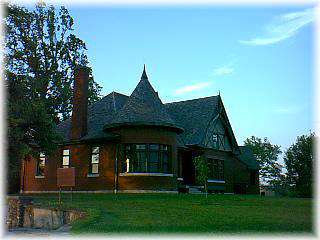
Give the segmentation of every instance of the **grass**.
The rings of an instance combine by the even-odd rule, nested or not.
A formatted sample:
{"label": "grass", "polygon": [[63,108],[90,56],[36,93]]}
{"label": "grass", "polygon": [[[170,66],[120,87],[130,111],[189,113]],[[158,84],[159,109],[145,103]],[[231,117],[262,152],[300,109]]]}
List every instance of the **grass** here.
{"label": "grass", "polygon": [[[312,233],[312,199],[306,199],[271,197],[264,197],[249,195],[209,195],[207,200],[203,195],[177,194],[120,194],[116,195],[110,194],[74,194],[72,203],[69,195],[64,194],[62,207],[68,209],[78,209],[87,212],[87,218],[76,221],[72,225],[72,233],[79,233],[195,233],[284,233]],[[57,195],[44,194],[35,196],[35,203],[47,206],[57,206]]]}

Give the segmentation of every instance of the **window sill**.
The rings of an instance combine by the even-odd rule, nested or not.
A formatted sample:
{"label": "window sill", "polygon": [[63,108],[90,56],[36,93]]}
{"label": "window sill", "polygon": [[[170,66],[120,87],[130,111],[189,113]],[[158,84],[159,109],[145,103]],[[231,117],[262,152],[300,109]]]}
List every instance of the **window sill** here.
{"label": "window sill", "polygon": [[37,175],[36,174],[35,178],[40,179],[45,178],[45,176]]}
{"label": "window sill", "polygon": [[87,177],[99,177],[99,174],[87,174]]}
{"label": "window sill", "polygon": [[225,181],[223,180],[214,180],[208,179],[207,182],[210,183],[225,183]]}
{"label": "window sill", "polygon": [[120,173],[119,176],[160,176],[169,177],[173,177],[173,174],[159,173]]}

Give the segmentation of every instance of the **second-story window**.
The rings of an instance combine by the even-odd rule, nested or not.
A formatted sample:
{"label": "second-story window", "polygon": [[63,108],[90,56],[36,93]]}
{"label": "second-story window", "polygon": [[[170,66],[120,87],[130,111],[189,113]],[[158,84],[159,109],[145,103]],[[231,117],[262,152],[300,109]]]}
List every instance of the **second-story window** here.
{"label": "second-story window", "polygon": [[212,136],[212,140],[213,146],[214,148],[218,148],[218,135],[217,134],[213,134]]}
{"label": "second-story window", "polygon": [[68,149],[63,149],[63,153],[62,166],[64,168],[69,168],[70,164],[70,150]]}
{"label": "second-story window", "polygon": [[91,157],[89,169],[89,173],[92,174],[98,174],[99,172],[99,167],[100,151],[100,147],[92,147],[91,153]]}

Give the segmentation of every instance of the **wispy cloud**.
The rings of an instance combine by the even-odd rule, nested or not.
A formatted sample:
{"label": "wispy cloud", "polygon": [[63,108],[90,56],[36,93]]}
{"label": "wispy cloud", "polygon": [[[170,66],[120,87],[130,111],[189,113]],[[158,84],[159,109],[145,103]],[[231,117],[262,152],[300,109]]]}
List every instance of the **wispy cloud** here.
{"label": "wispy cloud", "polygon": [[211,76],[222,76],[229,75],[233,73],[234,73],[235,69],[234,65],[235,65],[236,60],[234,59],[232,60],[228,63],[223,65],[217,66],[214,68],[211,74]]}
{"label": "wispy cloud", "polygon": [[199,83],[191,85],[185,86],[175,90],[175,94],[178,95],[180,95],[191,92],[203,89],[203,88],[207,87],[212,83],[208,82],[203,82]]}
{"label": "wispy cloud", "polygon": [[234,72],[234,68],[230,66],[222,66],[224,67],[215,68],[213,71],[213,75],[216,76],[220,76],[232,74]]}
{"label": "wispy cloud", "polygon": [[263,36],[250,39],[251,40],[244,40],[238,41],[243,44],[258,46],[256,45],[268,45],[278,43],[291,37],[298,33],[302,28],[314,21],[315,18],[314,9],[310,8],[303,11],[289,13],[281,15],[277,17],[270,23],[265,27],[265,32]]}
{"label": "wispy cloud", "polygon": [[300,108],[298,107],[293,106],[290,106],[286,107],[278,107],[274,108],[274,112],[284,114],[293,114],[299,112]]}

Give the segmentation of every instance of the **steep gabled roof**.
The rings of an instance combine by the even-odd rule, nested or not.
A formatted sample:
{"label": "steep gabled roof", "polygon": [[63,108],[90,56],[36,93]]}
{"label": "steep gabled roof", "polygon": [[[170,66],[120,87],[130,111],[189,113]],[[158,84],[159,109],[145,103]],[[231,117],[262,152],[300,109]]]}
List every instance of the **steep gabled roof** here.
{"label": "steep gabled roof", "polygon": [[[84,140],[104,137],[106,138],[114,136],[111,133],[103,132],[103,126],[107,123],[111,122],[115,115],[124,105],[128,98],[128,96],[116,92],[112,92],[98,101],[88,106],[88,133],[82,139]],[[70,141],[71,119],[69,119],[57,125],[57,130],[63,137],[64,141]]]}
{"label": "steep gabled roof", "polygon": [[164,126],[178,129],[182,130],[175,122],[167,111],[160,99],[157,92],[153,88],[148,79],[146,72],[144,68],[140,81],[134,90],[121,110],[117,112],[112,121],[106,124],[105,129],[126,125],[147,125]]}
{"label": "steep gabled roof", "polygon": [[259,168],[259,164],[256,159],[256,158],[250,148],[246,146],[239,146],[240,150],[240,155],[238,156],[240,160],[241,161],[247,165],[250,169],[258,170]]}
{"label": "steep gabled roof", "polygon": [[184,131],[181,135],[181,140],[184,144],[197,145],[201,145],[205,135],[207,126],[211,119],[215,116],[217,112],[218,96],[213,96],[191,100],[169,103],[165,104],[166,108],[176,123],[183,127]]}
{"label": "steep gabled roof", "polygon": [[[108,129],[120,126],[147,125],[169,127],[180,133],[178,136],[178,142],[180,146],[189,145],[197,145],[205,147],[203,143],[206,135],[206,131],[211,131],[208,127],[210,123],[217,119],[218,113],[226,119],[225,124],[232,141],[236,147],[238,147],[230,124],[226,115],[220,95],[184,101],[163,104],[160,99],[157,92],[153,88],[148,79],[148,77],[144,68],[140,81],[133,92],[129,97],[120,93],[112,92],[100,100],[88,106],[88,133],[81,140],[87,140],[103,138],[112,138],[116,136],[108,131]],[[57,125],[57,130],[64,137],[64,141],[70,141],[71,118]]]}

